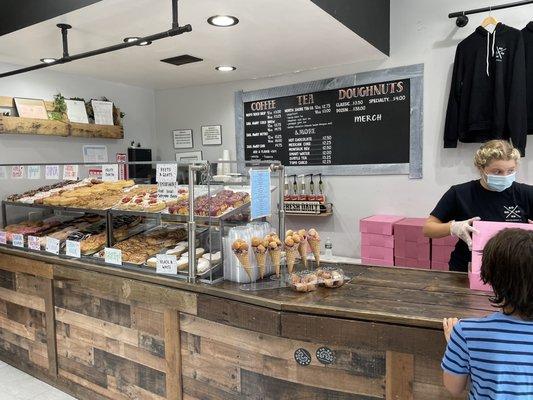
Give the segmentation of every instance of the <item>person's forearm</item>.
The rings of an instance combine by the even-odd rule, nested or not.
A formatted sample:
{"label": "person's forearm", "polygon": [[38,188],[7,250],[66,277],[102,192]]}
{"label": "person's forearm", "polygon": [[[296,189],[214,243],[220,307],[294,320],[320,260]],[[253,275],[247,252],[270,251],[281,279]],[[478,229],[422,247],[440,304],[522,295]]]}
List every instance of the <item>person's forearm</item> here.
{"label": "person's forearm", "polygon": [[423,228],[423,232],[426,237],[433,238],[440,238],[445,237],[450,235],[450,230],[451,222],[444,223],[438,222],[430,221],[425,224]]}

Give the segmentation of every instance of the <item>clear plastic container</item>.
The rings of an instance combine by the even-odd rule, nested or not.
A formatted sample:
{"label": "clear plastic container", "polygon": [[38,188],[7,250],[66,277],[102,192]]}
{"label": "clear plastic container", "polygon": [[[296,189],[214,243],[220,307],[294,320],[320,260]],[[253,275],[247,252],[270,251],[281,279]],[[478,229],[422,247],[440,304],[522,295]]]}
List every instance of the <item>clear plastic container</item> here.
{"label": "clear plastic container", "polygon": [[347,279],[342,269],[335,267],[321,267],[314,271],[318,278],[320,285],[321,285],[327,288],[336,288],[342,286],[347,280]]}
{"label": "clear plastic container", "polygon": [[319,280],[317,274],[313,271],[306,270],[299,272],[290,274],[288,277],[288,283],[290,288],[295,291],[300,292],[310,292],[316,290],[319,284]]}

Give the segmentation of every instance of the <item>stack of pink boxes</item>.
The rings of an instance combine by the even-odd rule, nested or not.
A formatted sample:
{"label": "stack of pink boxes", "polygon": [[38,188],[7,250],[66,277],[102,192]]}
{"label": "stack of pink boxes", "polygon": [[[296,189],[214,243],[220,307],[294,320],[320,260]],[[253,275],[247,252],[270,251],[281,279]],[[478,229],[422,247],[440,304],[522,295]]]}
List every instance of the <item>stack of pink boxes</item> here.
{"label": "stack of pink boxes", "polygon": [[424,236],[423,232],[423,228],[426,218],[406,218],[394,224],[394,248],[395,266],[419,268],[429,269],[431,264],[430,253],[430,239]]}
{"label": "stack of pink boxes", "polygon": [[475,221],[473,226],[480,234],[473,233],[472,258],[471,267],[468,273],[469,276],[470,288],[476,290],[492,291],[491,287],[483,283],[480,278],[482,259],[482,253],[484,248],[488,241],[500,231],[507,228],[516,228],[528,230],[533,230],[533,224],[499,222],[479,221]]}
{"label": "stack of pink boxes", "polygon": [[363,264],[386,266],[394,266],[394,224],[402,220],[404,217],[387,215],[375,215],[370,217],[360,220],[361,244],[361,256]]}
{"label": "stack of pink boxes", "polygon": [[431,252],[431,269],[436,270],[449,271],[449,262],[451,254],[455,247],[458,240],[456,237],[448,236],[443,238],[437,239],[432,239],[431,242],[432,251]]}

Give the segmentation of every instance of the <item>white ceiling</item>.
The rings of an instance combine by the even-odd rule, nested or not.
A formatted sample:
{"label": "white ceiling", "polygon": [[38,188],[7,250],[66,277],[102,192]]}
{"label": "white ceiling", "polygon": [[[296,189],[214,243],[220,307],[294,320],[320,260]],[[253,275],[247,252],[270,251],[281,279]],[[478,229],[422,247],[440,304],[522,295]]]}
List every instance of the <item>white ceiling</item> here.
{"label": "white ceiling", "polygon": [[[179,0],[179,25],[191,24],[194,31],[171,38],[162,39],[147,47],[134,47],[49,68],[58,71],[79,74],[132,85],[160,89],[252,79],[368,60],[383,59],[385,55],[308,0]],[[169,29],[171,24],[171,0],[104,0],[87,7],[0,37],[0,62],[24,66],[37,64],[42,57],[60,57],[62,53],[60,31],[54,25],[61,22],[73,25],[73,29],[69,30],[69,52],[74,54],[118,43],[126,36],[145,36]],[[226,28],[213,27],[206,22],[207,18],[217,14],[235,15],[240,21],[237,26]],[[205,59],[201,62],[177,67],[159,60],[182,54],[188,54]],[[220,64],[234,65],[238,70],[228,73],[217,72],[213,69]]]}

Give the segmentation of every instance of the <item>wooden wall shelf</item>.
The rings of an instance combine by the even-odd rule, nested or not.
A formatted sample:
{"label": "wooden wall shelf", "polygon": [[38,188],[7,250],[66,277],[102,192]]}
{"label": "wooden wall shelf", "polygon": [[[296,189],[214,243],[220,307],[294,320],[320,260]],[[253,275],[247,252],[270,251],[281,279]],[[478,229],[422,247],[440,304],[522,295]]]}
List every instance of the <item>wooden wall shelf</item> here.
{"label": "wooden wall shelf", "polygon": [[122,139],[124,135],[123,127],[116,125],[99,125],[95,124],[75,123],[69,123],[70,131],[70,136],[77,137],[109,138],[112,139]]}

